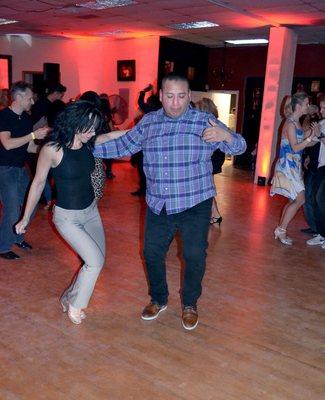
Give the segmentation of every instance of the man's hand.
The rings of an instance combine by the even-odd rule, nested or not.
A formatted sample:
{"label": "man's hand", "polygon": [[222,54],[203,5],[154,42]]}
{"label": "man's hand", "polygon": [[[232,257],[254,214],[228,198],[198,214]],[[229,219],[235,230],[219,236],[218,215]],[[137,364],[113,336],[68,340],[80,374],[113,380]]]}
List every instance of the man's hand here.
{"label": "man's hand", "polygon": [[220,142],[224,141],[231,142],[232,138],[230,132],[226,129],[220,126],[215,122],[213,120],[209,119],[209,123],[211,127],[206,128],[203,133],[203,140],[207,142]]}
{"label": "man's hand", "polygon": [[41,128],[40,128],[34,131],[35,139],[44,139],[48,134],[51,130],[51,128],[47,127],[43,127]]}

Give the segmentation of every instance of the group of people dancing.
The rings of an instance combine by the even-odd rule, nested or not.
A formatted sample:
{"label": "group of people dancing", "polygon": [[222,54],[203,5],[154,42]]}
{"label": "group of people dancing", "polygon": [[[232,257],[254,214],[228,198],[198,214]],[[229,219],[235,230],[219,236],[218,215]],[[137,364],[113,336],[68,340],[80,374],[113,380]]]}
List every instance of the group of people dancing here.
{"label": "group of people dancing", "polygon": [[[206,252],[208,244],[207,238],[210,221],[212,201],[216,193],[212,172],[211,157],[216,148],[228,154],[240,154],[246,150],[246,143],[242,136],[231,131],[212,114],[190,107],[191,95],[188,79],[171,73],[163,79],[159,96],[163,108],[145,115],[138,124],[128,131],[103,132],[103,115],[93,103],[85,100],[79,100],[66,106],[56,119],[53,129],[48,135],[39,155],[35,176],[32,183],[22,217],[15,226],[16,234],[20,236],[21,243],[44,187],[50,170],[55,180],[57,191],[57,200],[53,210],[53,221],[58,231],[83,260],[83,264],[72,282],[60,298],[62,309],[74,324],[80,324],[86,316],[85,312],[94,289],[96,281],[105,259],[105,236],[91,181],[91,177],[95,164],[94,158],[117,158],[143,151],[143,165],[147,180],[146,202],[147,206],[145,228],[144,254],[149,286],[150,303],[142,310],[141,318],[146,321],[155,319],[168,306],[168,290],[165,261],[167,252],[175,233],[179,230],[183,243],[183,255],[186,265],[181,297],[182,308],[181,323],[186,330],[195,329],[198,323],[197,303],[202,291],[202,280],[205,272]],[[19,96],[23,99],[30,90],[29,86],[20,88]],[[36,132],[31,132],[25,139],[32,142]],[[17,119],[28,107],[21,107],[19,116],[14,109]]]}
{"label": "group of people dancing", "polygon": [[[15,259],[9,246],[16,244],[25,248],[31,248],[23,236],[32,218],[50,172],[56,182],[57,198],[53,211],[53,221],[58,232],[83,260],[83,265],[60,297],[62,309],[74,324],[81,324],[86,317],[86,309],[93,293],[98,276],[105,262],[105,235],[92,180],[96,159],[115,159],[143,151],[143,167],[147,182],[146,195],[147,210],[145,220],[144,243],[144,257],[148,281],[150,301],[143,309],[140,317],[146,321],[155,319],[167,308],[169,292],[166,277],[166,255],[176,232],[179,231],[183,244],[183,257],[185,261],[184,281],[181,290],[181,323],[185,330],[194,330],[198,324],[197,304],[202,292],[202,281],[205,271],[209,227],[211,223],[221,222],[216,202],[212,209],[216,193],[213,172],[211,158],[215,152],[237,155],[246,151],[246,143],[241,135],[232,131],[218,119],[212,104],[204,100],[195,107],[190,106],[191,93],[188,81],[185,77],[171,73],[163,78],[159,96],[162,107],[155,111],[147,113],[134,127],[127,131],[109,130],[103,113],[95,102],[87,96],[69,104],[59,113],[50,132],[44,128],[33,131],[26,113],[32,105],[32,90],[28,84],[14,84],[12,92],[13,102],[10,109],[0,111],[7,114],[7,125],[3,119],[0,126],[0,153],[4,154],[12,148],[20,157],[20,163],[15,165],[8,154],[9,165],[0,165],[0,175],[6,179],[7,186],[0,184],[0,194],[5,213],[9,205],[3,190],[10,191],[15,199],[15,214],[11,215],[17,222],[23,202],[22,194],[9,187],[8,179],[18,179],[22,169],[25,154],[36,138],[46,139],[39,154],[35,175],[31,185],[21,219],[15,225],[12,241],[0,250],[0,255],[8,259]],[[304,94],[293,95],[286,105],[287,119],[284,125],[279,159],[275,171],[271,194],[280,194],[290,198],[274,235],[285,245],[292,245],[292,240],[286,234],[287,227],[304,200],[304,186],[301,173],[301,156],[304,149],[314,144],[321,131],[320,124],[312,123],[306,133],[301,130],[299,118],[307,112],[308,96]],[[0,226],[0,246],[3,238],[3,220]],[[22,125],[23,120],[29,122]]]}
{"label": "group of people dancing", "polygon": [[[304,130],[301,124],[301,118],[315,111],[315,106],[309,106],[309,96],[302,92],[287,97],[284,106],[284,113],[285,119],[282,130],[279,158],[276,164],[270,192],[271,196],[278,194],[289,199],[283,209],[279,223],[274,232],[275,238],[280,240],[285,245],[291,246],[293,242],[292,238],[287,235],[287,228],[301,206],[307,203],[304,211],[308,221],[313,228],[309,230],[315,236],[307,241],[307,245],[321,245],[325,250],[325,183],[324,179],[325,169],[325,127],[322,118],[319,122],[313,121],[304,124]],[[311,174],[308,170],[312,168],[310,157],[307,152],[310,147],[318,150],[313,155],[316,166],[316,172]],[[320,117],[325,119],[325,97],[320,99]],[[304,183],[303,168],[303,155],[305,151],[308,157],[304,163],[306,178]],[[307,190],[308,197],[304,196]]]}

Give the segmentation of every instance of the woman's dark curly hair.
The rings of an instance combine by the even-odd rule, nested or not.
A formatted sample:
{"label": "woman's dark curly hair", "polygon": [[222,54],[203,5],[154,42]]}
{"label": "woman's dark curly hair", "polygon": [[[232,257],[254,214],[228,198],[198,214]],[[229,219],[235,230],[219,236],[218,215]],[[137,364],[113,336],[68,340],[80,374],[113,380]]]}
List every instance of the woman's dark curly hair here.
{"label": "woman's dark curly hair", "polygon": [[[96,135],[102,133],[103,122],[104,122],[102,114],[98,108],[88,101],[81,100],[68,104],[66,107],[56,118],[53,130],[48,137],[47,142],[59,149],[64,146],[65,147],[71,148],[76,134],[86,132],[94,128]],[[96,136],[93,136],[87,144],[89,147],[93,147]]]}

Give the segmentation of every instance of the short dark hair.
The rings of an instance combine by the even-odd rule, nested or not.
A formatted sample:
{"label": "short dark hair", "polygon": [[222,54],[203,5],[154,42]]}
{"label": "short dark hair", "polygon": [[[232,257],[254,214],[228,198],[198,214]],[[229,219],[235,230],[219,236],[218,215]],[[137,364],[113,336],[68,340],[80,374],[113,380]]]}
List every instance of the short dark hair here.
{"label": "short dark hair", "polygon": [[88,101],[89,102],[96,106],[96,107],[100,109],[101,107],[101,101],[99,95],[94,91],[86,91],[81,95],[79,99],[82,100]]}
{"label": "short dark hair", "polygon": [[49,86],[46,91],[47,95],[51,94],[55,92],[64,93],[66,92],[67,88],[60,83],[54,83],[56,84],[49,85]]}
{"label": "short dark hair", "polygon": [[166,75],[162,78],[161,87],[162,91],[164,87],[166,81],[179,81],[187,83],[188,87],[189,90],[190,88],[190,87],[188,79],[184,76],[179,74],[174,73],[170,73]]}
{"label": "short dark hair", "polygon": [[32,91],[33,90],[31,85],[30,84],[23,81],[18,81],[14,83],[13,83],[10,90],[10,93],[12,100],[15,100],[17,94],[21,93],[25,93],[28,89]]}
{"label": "short dark hair", "polygon": [[[49,136],[47,141],[58,149],[64,146],[70,148],[73,144],[75,135],[79,132],[88,132],[93,126],[97,134],[103,133],[103,116],[99,109],[93,104],[88,101],[78,100],[78,101],[68,104],[64,110],[58,115],[55,121],[53,130]],[[89,147],[93,146],[95,140],[95,136],[88,143]]]}

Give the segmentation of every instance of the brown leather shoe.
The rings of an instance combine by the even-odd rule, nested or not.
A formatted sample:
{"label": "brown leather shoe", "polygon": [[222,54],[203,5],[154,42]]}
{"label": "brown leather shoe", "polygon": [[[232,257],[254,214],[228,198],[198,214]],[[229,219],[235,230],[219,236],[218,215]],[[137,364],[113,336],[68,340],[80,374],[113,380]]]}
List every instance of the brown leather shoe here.
{"label": "brown leather shoe", "polygon": [[167,306],[168,305],[160,305],[154,302],[150,302],[144,309],[142,313],[141,318],[144,320],[152,320],[157,318],[160,312],[166,310]]}
{"label": "brown leather shoe", "polygon": [[182,323],[183,327],[187,330],[191,330],[195,329],[198,324],[198,314],[196,308],[191,306],[188,306],[184,307],[182,315]]}

